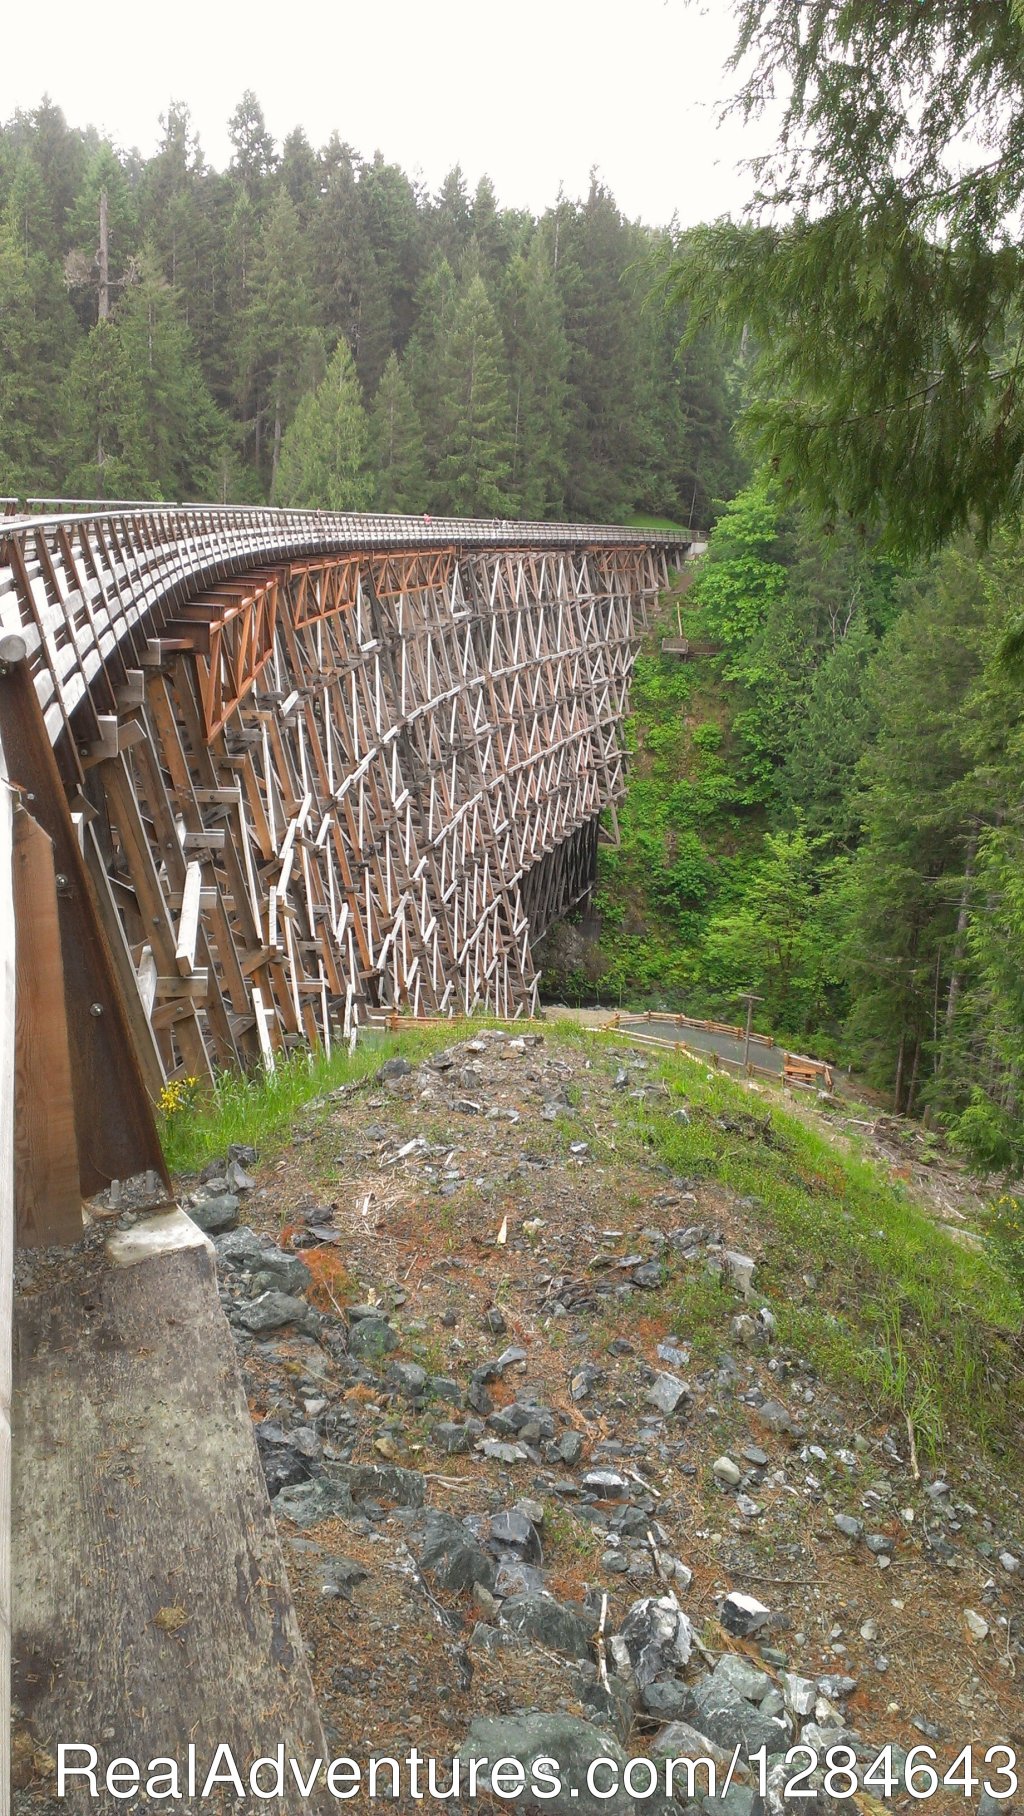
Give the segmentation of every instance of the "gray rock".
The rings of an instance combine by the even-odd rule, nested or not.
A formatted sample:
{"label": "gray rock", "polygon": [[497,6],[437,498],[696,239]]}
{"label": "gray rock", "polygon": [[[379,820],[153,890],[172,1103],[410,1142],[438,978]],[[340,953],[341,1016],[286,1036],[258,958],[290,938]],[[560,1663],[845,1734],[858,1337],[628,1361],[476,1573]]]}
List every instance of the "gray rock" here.
{"label": "gray rock", "polygon": [[620,1550],[609,1550],[602,1554],[601,1561],[603,1568],[611,1574],[627,1574],[631,1566],[630,1555]]}
{"label": "gray rock", "polygon": [[869,1552],[877,1556],[890,1554],[893,1549],[893,1542],[890,1538],[882,1534],[874,1533],[866,1535],[865,1544]]}
{"label": "gray rock", "polygon": [[[459,1749],[459,1759],[518,1760],[525,1778],[505,1777],[500,1783],[506,1794],[523,1782],[528,1799],[532,1790],[542,1792],[544,1799],[541,1807],[560,1816],[635,1816],[636,1806],[620,1782],[628,1757],[610,1731],[596,1724],[563,1714],[535,1714],[519,1716],[476,1717]],[[614,1761],[620,1781],[614,1797],[596,1795],[587,1788],[588,1767],[603,1757]],[[560,1786],[557,1796],[550,1797],[550,1777],[532,1778],[532,1769],[540,1760],[557,1761]],[[481,1772],[478,1783],[490,1790],[489,1778]],[[601,1774],[597,1775],[598,1791],[605,1789]]]}
{"label": "gray rock", "polygon": [[[660,1759],[672,1759],[680,1762],[673,1776],[673,1785],[678,1799],[687,1794],[699,1796],[707,1790],[710,1776],[706,1765],[700,1770],[700,1761],[710,1762],[714,1767],[717,1784],[728,1771],[732,1758],[732,1749],[725,1750],[686,1720],[676,1720],[660,1730],[651,1744],[651,1754]],[[690,1762],[693,1769],[689,1772],[685,1762]]]}
{"label": "gray rock", "polygon": [[411,1064],[399,1055],[386,1060],[378,1070],[377,1077],[378,1081],[382,1082],[399,1078],[409,1075],[412,1070]]}
{"label": "gray rock", "polygon": [[814,1713],[817,1691],[815,1681],[789,1672],[782,1673],[781,1682],[785,1706],[789,1713],[803,1719]]}
{"label": "gray rock", "polygon": [[257,1334],[273,1330],[306,1317],[309,1309],[303,1300],[277,1291],[268,1291],[251,1301],[235,1307],[233,1315],[236,1321],[252,1333]]}
{"label": "gray rock", "polygon": [[769,1399],[756,1408],[756,1418],[771,1430],[784,1433],[792,1432],[794,1428],[791,1416],[787,1408],[779,1400]]}
{"label": "gray rock", "polygon": [[458,1383],[452,1378],[435,1375],[431,1375],[428,1380],[428,1391],[433,1397],[445,1400],[456,1406],[460,1404],[462,1396]]}
{"label": "gray rock", "polygon": [[633,1604],[622,1625],[618,1637],[624,1642],[638,1690],[684,1666],[689,1662],[693,1644],[693,1630],[689,1618],[680,1608],[675,1596],[669,1593],[660,1597],[646,1597]]}
{"label": "gray rock", "polygon": [[494,1595],[502,1597],[511,1597],[544,1593],[546,1585],[545,1571],[535,1566],[510,1557],[499,1561],[494,1589]]}
{"label": "gray rock", "polygon": [[425,1480],[418,1471],[405,1469],[395,1464],[339,1466],[338,1472],[347,1482],[354,1501],[366,1500],[405,1507],[422,1507],[424,1503]]}
{"label": "gray rock", "polygon": [[265,1264],[271,1256],[279,1253],[269,1237],[259,1235],[247,1226],[241,1226],[215,1238],[218,1262],[233,1269],[248,1270]]}
{"label": "gray rock", "polygon": [[738,1486],[742,1478],[742,1472],[734,1460],[726,1456],[720,1456],[712,1466],[712,1474],[720,1481],[729,1486]]}
{"label": "gray rock", "polygon": [[306,1292],[311,1282],[312,1276],[308,1267],[298,1256],[290,1256],[277,1251],[264,1251],[249,1270],[251,1289],[255,1295],[271,1289],[296,1295]]}
{"label": "gray rock", "polygon": [[585,1491],[599,1499],[612,1500],[621,1500],[629,1497],[630,1485],[628,1479],[615,1471],[596,1469],[588,1472],[583,1478],[582,1486]]}
{"label": "gray rock", "polygon": [[688,1384],[669,1373],[659,1373],[645,1394],[646,1401],[666,1416],[673,1414],[682,1401],[687,1398],[690,1390]]}
{"label": "gray rock", "polygon": [[742,1592],[732,1592],[724,1599],[719,1614],[720,1621],[725,1630],[736,1637],[747,1637],[759,1631],[767,1625],[771,1617],[770,1610],[755,1598]]}
{"label": "gray rock", "polygon": [[499,1439],[486,1439],[480,1441],[476,1447],[481,1454],[493,1460],[510,1465],[529,1460],[529,1454],[524,1444],[506,1442]]}
{"label": "gray rock", "polygon": [[603,1379],[603,1371],[595,1365],[587,1363],[583,1365],[573,1376],[570,1383],[570,1393],[573,1401],[577,1403],[587,1398],[593,1390]]}
{"label": "gray rock", "polygon": [[350,1324],[349,1339],[349,1350],[352,1355],[361,1359],[378,1359],[399,1346],[399,1337],[389,1324],[377,1315],[357,1319]]}
{"label": "gray rock", "polygon": [[734,1781],[726,1789],[719,1791],[713,1796],[707,1795],[700,1805],[702,1816],[763,1816],[764,1805],[758,1790],[750,1785],[739,1784]]}
{"label": "gray rock", "polygon": [[495,1587],[496,1567],[493,1559],[487,1556],[466,1526],[452,1516],[442,1513],[433,1513],[429,1516],[425,1541],[419,1557],[420,1568],[431,1576],[441,1588],[456,1592],[472,1589],[476,1583],[493,1593]]}
{"label": "gray rock", "polygon": [[718,1662],[712,1674],[715,1683],[726,1684],[747,1700],[760,1704],[762,1699],[772,1686],[769,1676],[739,1654],[725,1654]]}
{"label": "gray rock", "polygon": [[432,1441],[446,1454],[452,1455],[467,1453],[479,1434],[479,1425],[475,1420],[464,1424],[445,1422],[438,1423],[432,1430]]}
{"label": "gray rock", "polygon": [[584,1445],[582,1435],[572,1429],[562,1433],[546,1447],[545,1458],[550,1463],[560,1463],[567,1467],[572,1467],[579,1461]]}
{"label": "gray rock", "polygon": [[239,1199],[234,1194],[226,1193],[201,1199],[188,1208],[190,1217],[206,1234],[213,1236],[235,1229],[238,1223]]}
{"label": "gray rock", "polygon": [[863,1523],[855,1517],[844,1513],[839,1513],[834,1516],[834,1523],[839,1532],[852,1540],[858,1540],[863,1534]]}
{"label": "gray rock", "polygon": [[386,1384],[405,1396],[414,1397],[423,1393],[427,1385],[427,1372],[418,1364],[412,1362],[399,1361],[389,1364],[385,1377]]}
{"label": "gray rock", "polygon": [[542,1556],[541,1540],[533,1523],[519,1508],[492,1516],[487,1542],[488,1548],[500,1556],[510,1553],[522,1561],[532,1563],[540,1563]]}
{"label": "gray rock", "polygon": [[274,1499],[273,1506],[275,1519],[286,1518],[303,1529],[329,1519],[351,1517],[355,1512],[350,1490],[346,1482],[321,1478],[284,1487]]}
{"label": "gray rock", "polygon": [[596,1623],[593,1618],[560,1603],[547,1594],[529,1593],[508,1598],[502,1607],[502,1623],[509,1630],[526,1639],[534,1641],[563,1656],[580,1659],[590,1659],[591,1641]]}
{"label": "gray rock", "polygon": [[834,1701],[841,1700],[852,1694],[857,1687],[858,1680],[848,1675],[830,1674],[819,1677],[816,1681],[818,1690],[825,1696]]}
{"label": "gray rock", "polygon": [[744,1255],[736,1251],[727,1250],[724,1255],[725,1270],[743,1298],[750,1299],[752,1291],[752,1282],[756,1264],[753,1258]]}
{"label": "gray rock", "polygon": [[634,1284],[645,1290],[655,1290],[663,1286],[664,1274],[661,1263],[657,1261],[648,1261],[635,1268],[630,1276]]}
{"label": "gray rock", "polygon": [[723,1747],[742,1747],[748,1754],[764,1746],[769,1756],[786,1751],[790,1741],[788,1727],[754,1708],[737,1690],[712,1674],[698,1682],[694,1689],[695,1709],[693,1724]]}
{"label": "gray rock", "polygon": [[644,1686],[640,1694],[640,1706],[644,1712],[666,1721],[682,1720],[692,1713],[694,1706],[693,1692],[677,1678],[652,1681]]}
{"label": "gray rock", "polygon": [[[627,1744],[633,1726],[634,1714],[633,1698],[626,1686],[612,1676],[605,1687],[597,1678],[579,1682],[576,1689],[579,1700],[590,1713],[590,1720],[600,1726],[611,1726],[620,1742]],[[642,1805],[646,1816],[656,1816],[647,1802]],[[671,1810],[668,1816],[678,1816],[678,1812]]]}

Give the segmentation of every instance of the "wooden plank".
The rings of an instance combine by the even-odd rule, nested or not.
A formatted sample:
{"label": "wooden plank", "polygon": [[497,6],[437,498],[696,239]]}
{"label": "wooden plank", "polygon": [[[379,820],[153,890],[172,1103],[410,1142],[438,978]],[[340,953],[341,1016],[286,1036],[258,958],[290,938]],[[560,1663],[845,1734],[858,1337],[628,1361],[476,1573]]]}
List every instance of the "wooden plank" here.
{"label": "wooden plank", "polygon": [[17,1243],[23,1247],[76,1242],[83,1235],[82,1208],[57,898],[51,840],[26,810],[15,814],[13,868],[16,936],[15,1199]]}
{"label": "wooden plank", "polygon": [[199,923],[202,871],[198,861],[192,861],[187,865],[175,955],[179,972],[186,977],[194,972]]}
{"label": "wooden plank", "polygon": [[11,778],[33,796],[33,814],[53,841],[55,870],[66,879],[57,897],[81,1187],[85,1198],[105,1188],[111,1180],[154,1170],[171,1191],[151,1105],[146,1088],[118,973],[105,940],[93,885],[67,807],[57,768],[29,675],[22,664],[0,680],[0,721]]}
{"label": "wooden plank", "polygon": [[11,1422],[13,1283],[15,1208],[15,1026],[16,1004],[16,928],[13,871],[14,796],[9,785],[3,742],[0,736],[0,1816],[10,1816],[11,1669]]}

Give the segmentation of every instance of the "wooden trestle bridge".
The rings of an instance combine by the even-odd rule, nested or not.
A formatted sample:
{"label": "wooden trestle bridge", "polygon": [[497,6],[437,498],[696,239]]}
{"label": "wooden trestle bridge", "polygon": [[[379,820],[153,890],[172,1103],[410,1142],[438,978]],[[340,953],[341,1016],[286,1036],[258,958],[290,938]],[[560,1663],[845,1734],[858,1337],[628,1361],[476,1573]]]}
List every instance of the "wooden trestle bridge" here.
{"label": "wooden trestle bridge", "polygon": [[[505,1017],[533,1011],[539,984],[530,946],[592,887],[600,817],[624,792],[622,724],[635,652],[649,607],[688,548],[687,539],[649,530],[206,507],[16,507],[0,520],[0,744],[14,799],[19,974],[27,986],[20,1027],[35,1070],[48,1078],[44,1127],[25,1131],[25,1223],[52,1240],[62,1200],[77,1231],[79,1196],[158,1160],[140,1097],[154,1098],[165,1080],[265,1061],[300,1041],[329,1048],[375,1006],[444,1015],[484,1007]],[[67,1080],[64,1116],[77,1124],[81,1178],[56,1178],[60,1080]],[[113,1094],[122,1137],[101,1136]]]}
{"label": "wooden trestle bridge", "polygon": [[[599,820],[624,791],[622,725],[634,656],[649,606],[690,547],[685,539],[639,530],[178,506],[106,507],[0,500],[0,1816],[7,1816],[12,1602],[19,1709],[52,1754],[54,1738],[116,1733],[119,1753],[174,1753],[186,1734],[236,1741],[241,1751],[270,1735],[301,1757],[324,1744],[206,1238],[173,1206],[152,1106],[165,1080],[264,1063],[301,1042],[331,1048],[376,1007],[447,1014],[484,1006],[507,1017],[532,1011],[538,986],[530,945],[592,886]],[[150,1211],[122,1245],[93,1228],[71,1268],[56,1266],[13,1306],[14,1244],[59,1244],[83,1237],[82,1200],[148,1171]],[[189,1603],[188,1646],[168,1647],[156,1621],[166,1601]],[[17,1468],[9,1473],[13,1330]]]}

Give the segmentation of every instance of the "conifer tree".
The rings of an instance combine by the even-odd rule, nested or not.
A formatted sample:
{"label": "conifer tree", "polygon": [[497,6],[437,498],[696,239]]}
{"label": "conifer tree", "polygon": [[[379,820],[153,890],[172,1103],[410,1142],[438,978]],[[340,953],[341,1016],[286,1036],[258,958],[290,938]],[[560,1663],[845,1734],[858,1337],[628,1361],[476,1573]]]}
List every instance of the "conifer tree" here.
{"label": "conifer tree", "polygon": [[511,490],[518,514],[531,519],[555,518],[563,512],[566,481],[565,435],[568,347],[562,323],[561,306],[543,241],[536,235],[528,253],[518,253],[508,268],[502,303],[509,365],[512,436]]}
{"label": "conifer tree", "polygon": [[255,260],[245,328],[246,388],[254,413],[254,454],[268,476],[268,489],[273,496],[283,433],[309,374],[311,312],[307,283],[306,253],[296,210],[286,191],[280,188],[273,199]]}
{"label": "conifer tree", "polygon": [[377,509],[389,512],[419,512],[427,501],[427,479],[422,434],[414,400],[397,356],[393,351],[384,369],[374,402],[370,422],[370,446],[376,491],[375,502]]}
{"label": "conifer tree", "polygon": [[504,348],[497,318],[481,277],[474,274],[459,295],[452,320],[451,331],[441,349],[439,375],[441,430],[435,483],[437,503],[459,516],[502,516],[512,514],[512,438]]}
{"label": "conifer tree", "polygon": [[347,343],[341,340],[333,354],[324,377],[314,392],[307,392],[301,400],[283,442],[274,499],[279,504],[338,511],[368,509],[373,499],[373,483],[368,464],[368,427],[352,356]]}

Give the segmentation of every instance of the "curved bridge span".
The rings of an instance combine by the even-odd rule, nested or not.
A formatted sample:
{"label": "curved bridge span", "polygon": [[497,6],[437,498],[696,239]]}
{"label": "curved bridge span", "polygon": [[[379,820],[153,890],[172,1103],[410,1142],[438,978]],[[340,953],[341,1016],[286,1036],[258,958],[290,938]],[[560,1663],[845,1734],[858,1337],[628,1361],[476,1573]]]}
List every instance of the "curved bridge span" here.
{"label": "curved bridge span", "polygon": [[[538,985],[530,945],[592,886],[600,814],[624,792],[622,728],[634,655],[648,609],[689,543],[661,532],[567,525],[415,519],[207,507],[67,507],[54,502],[0,518],[0,734],[11,784],[52,841],[64,967],[94,924],[149,1095],[167,1078],[265,1059],[300,1039],[329,1046],[377,1005],[445,1014],[484,1006],[504,1016],[531,1012]],[[98,991],[92,1052],[105,1005],[96,969],[88,988]]]}

